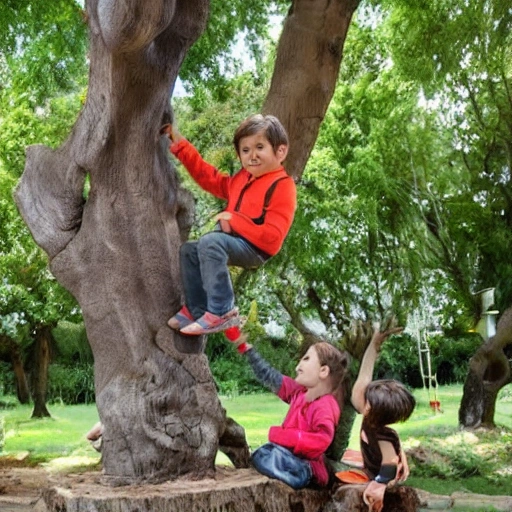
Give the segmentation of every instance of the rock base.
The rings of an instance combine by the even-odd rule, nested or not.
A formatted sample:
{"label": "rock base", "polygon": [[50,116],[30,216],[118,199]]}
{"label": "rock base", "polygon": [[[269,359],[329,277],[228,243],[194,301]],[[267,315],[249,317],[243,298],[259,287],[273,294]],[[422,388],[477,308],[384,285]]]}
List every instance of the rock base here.
{"label": "rock base", "polygon": [[[197,481],[185,479],[153,485],[114,487],[99,471],[80,474],[52,474],[40,468],[12,468],[0,468],[0,512],[197,512],[355,512],[369,510],[361,501],[362,488],[358,486],[341,486],[332,492],[310,490],[294,491],[284,484],[267,478],[250,469],[238,469],[218,467],[214,478]],[[384,512],[398,512],[403,510],[408,512],[447,511],[454,509],[469,511],[492,507],[497,511],[512,512],[512,496],[493,496],[456,493],[450,496],[439,496],[405,486],[400,486],[386,493]]]}
{"label": "rock base", "polygon": [[223,468],[216,471],[215,478],[193,481],[184,479],[152,485],[114,487],[101,485],[102,476],[97,474],[97,483],[92,482],[89,477],[81,482],[79,477],[70,475],[68,485],[64,487],[54,487],[44,490],[41,500],[37,504],[37,512],[165,512],[283,512],[287,511],[306,512],[320,512],[329,501],[331,497],[329,492],[309,490],[294,491],[286,485],[258,474],[255,470]]}
{"label": "rock base", "polygon": [[[177,511],[198,512],[367,512],[368,508],[361,499],[364,486],[341,486],[334,491],[307,489],[296,491],[276,480],[270,479],[250,469],[217,468],[215,477],[210,479],[192,480],[184,478],[159,484],[131,485],[119,487],[100,474],[69,475],[57,485],[43,490],[42,497],[37,504],[36,512],[173,512]],[[413,512],[419,509],[420,502],[414,489],[407,487],[397,487],[386,494],[383,512]]]}

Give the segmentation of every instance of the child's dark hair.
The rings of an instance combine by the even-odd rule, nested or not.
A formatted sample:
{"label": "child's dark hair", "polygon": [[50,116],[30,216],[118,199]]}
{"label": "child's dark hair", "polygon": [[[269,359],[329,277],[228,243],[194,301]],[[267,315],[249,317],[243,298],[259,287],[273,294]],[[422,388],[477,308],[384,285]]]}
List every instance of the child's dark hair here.
{"label": "child's dark hair", "polygon": [[365,399],[371,408],[364,419],[371,425],[377,427],[405,421],[409,418],[415,408],[416,402],[414,397],[408,389],[401,382],[391,379],[372,381],[367,387],[365,393]]}
{"label": "child's dark hair", "polygon": [[289,141],[287,133],[280,121],[274,115],[267,115],[255,114],[243,120],[236,130],[234,135],[233,142],[237,154],[239,154],[239,144],[241,139],[248,136],[254,135],[258,133],[263,132],[271,145],[275,154],[280,145],[289,145]]}
{"label": "child's dark hair", "polygon": [[313,344],[317,354],[321,366],[328,366],[330,370],[330,377],[333,389],[332,393],[336,398],[341,410],[343,407],[344,401],[350,387],[349,367],[350,361],[350,357],[346,351],[341,351],[331,344],[324,341]]}

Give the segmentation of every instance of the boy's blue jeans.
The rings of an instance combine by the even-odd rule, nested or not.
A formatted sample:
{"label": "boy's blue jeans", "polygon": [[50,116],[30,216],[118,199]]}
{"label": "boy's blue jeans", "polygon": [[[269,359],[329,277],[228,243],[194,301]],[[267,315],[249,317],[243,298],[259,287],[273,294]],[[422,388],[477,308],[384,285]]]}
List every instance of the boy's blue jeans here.
{"label": "boy's blue jeans", "polygon": [[253,452],[252,457],[252,462],[255,468],[261,473],[269,477],[277,479],[287,484],[295,489],[300,489],[307,486],[310,482],[312,478],[312,470],[309,462],[296,456],[289,450],[279,445],[272,443],[267,443]]}
{"label": "boy's blue jeans", "polygon": [[185,302],[194,319],[201,317],[206,311],[221,316],[233,309],[234,305],[234,294],[228,266],[239,266],[247,269],[261,266],[266,260],[263,254],[243,238],[235,236],[219,231],[213,231],[202,236],[199,240],[187,242],[181,246],[180,255],[181,276],[185,294]]}

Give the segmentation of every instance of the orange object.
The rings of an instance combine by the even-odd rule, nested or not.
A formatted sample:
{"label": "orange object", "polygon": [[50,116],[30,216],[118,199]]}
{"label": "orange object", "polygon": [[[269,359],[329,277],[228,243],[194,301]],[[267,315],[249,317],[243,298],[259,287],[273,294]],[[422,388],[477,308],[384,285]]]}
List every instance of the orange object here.
{"label": "orange object", "polygon": [[361,470],[355,469],[351,469],[353,470],[349,470],[337,472],[336,471],[335,475],[341,482],[349,484],[359,484],[368,483],[370,480],[368,476]]}
{"label": "orange object", "polygon": [[357,450],[350,449],[346,449],[341,459],[341,462],[349,466],[357,468],[363,468],[363,461],[361,452]]}
{"label": "orange object", "polygon": [[429,402],[430,406],[434,411],[439,412],[441,411],[440,406],[440,401],[435,400]]}

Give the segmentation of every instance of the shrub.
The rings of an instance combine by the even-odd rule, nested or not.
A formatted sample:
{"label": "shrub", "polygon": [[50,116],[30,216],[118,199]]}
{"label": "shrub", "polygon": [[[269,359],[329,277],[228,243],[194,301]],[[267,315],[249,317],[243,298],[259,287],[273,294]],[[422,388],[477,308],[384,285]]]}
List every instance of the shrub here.
{"label": "shrub", "polygon": [[15,395],[0,395],[0,409],[12,409],[19,405],[19,401]]}
{"label": "shrub", "polygon": [[61,321],[52,331],[56,346],[56,353],[54,357],[54,362],[65,365],[75,365],[76,363],[85,364],[93,364],[93,355],[87,338],[84,323],[77,324],[65,321]]}
{"label": "shrub", "polygon": [[0,452],[4,451],[3,450],[4,445],[5,441],[5,427],[4,418],[0,416]]}
{"label": "shrub", "polygon": [[463,383],[467,375],[469,361],[483,342],[481,336],[475,333],[467,333],[465,336],[454,338],[443,336],[432,337],[430,341],[431,353],[433,369],[437,372],[437,376],[439,384]]}
{"label": "shrub", "polygon": [[411,336],[404,334],[404,335],[393,337],[390,342],[384,343],[381,354],[376,363],[374,374],[374,379],[392,378],[400,381],[414,388],[418,388],[423,386],[419,364],[419,358],[417,346],[417,341]]}
{"label": "shrub", "polygon": [[[228,341],[223,334],[218,333],[209,336],[206,352],[210,362],[210,367],[218,388],[219,394],[230,396],[238,394],[258,393],[267,390],[257,381],[247,360],[237,352],[233,344]],[[269,337],[260,329],[251,329],[251,343],[256,347],[258,351],[269,363],[283,374],[292,376],[298,360],[298,348],[289,346],[286,340]]]}
{"label": "shrub", "polygon": [[14,375],[11,364],[6,362],[0,361],[0,395],[16,395],[16,386],[15,382]]}
{"label": "shrub", "polygon": [[85,363],[69,367],[58,364],[51,364],[49,368],[49,377],[48,402],[59,402],[67,405],[85,403],[91,403],[95,401],[94,377],[93,368],[91,364]]}
{"label": "shrub", "polygon": [[[437,375],[438,384],[464,383],[467,374],[468,362],[482,343],[482,338],[476,334],[468,333],[462,337],[454,338],[443,336],[433,336],[429,338],[432,372]],[[418,388],[423,386],[419,364],[419,357],[416,339],[405,334],[393,338],[391,342],[387,342],[383,346],[381,355],[377,361],[374,374],[376,378],[395,378],[414,388]]]}

